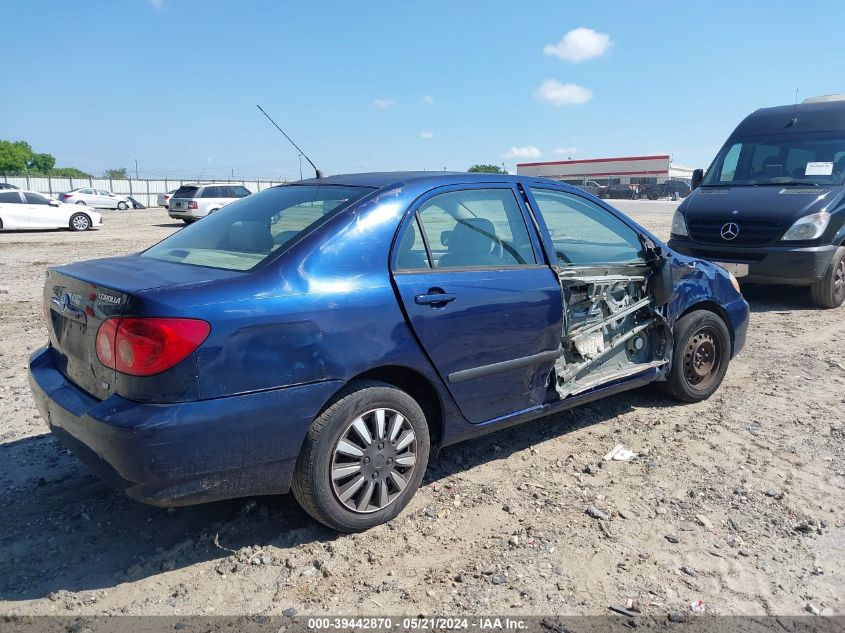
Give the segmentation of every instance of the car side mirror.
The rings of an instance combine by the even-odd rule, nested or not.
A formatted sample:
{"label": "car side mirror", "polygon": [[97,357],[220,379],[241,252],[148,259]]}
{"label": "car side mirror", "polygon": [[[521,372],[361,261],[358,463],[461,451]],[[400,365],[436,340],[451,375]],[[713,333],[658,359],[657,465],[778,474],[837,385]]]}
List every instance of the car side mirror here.
{"label": "car side mirror", "polygon": [[691,183],[691,189],[694,190],[698,188],[703,180],[704,173],[702,169],[695,169],[692,174]]}
{"label": "car side mirror", "polygon": [[674,289],[671,258],[666,257],[662,257],[656,268],[654,268],[652,274],[647,283],[649,293],[654,298],[654,307],[660,307],[667,304],[671,301]]}

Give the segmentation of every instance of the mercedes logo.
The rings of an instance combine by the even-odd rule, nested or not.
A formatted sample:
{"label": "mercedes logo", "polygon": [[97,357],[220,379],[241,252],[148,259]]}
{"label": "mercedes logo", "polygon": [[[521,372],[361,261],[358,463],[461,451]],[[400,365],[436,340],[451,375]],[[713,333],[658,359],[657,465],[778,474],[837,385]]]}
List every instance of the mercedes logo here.
{"label": "mercedes logo", "polygon": [[739,234],[740,228],[738,224],[733,222],[725,223],[721,228],[720,233],[721,237],[725,240],[732,240],[736,238]]}

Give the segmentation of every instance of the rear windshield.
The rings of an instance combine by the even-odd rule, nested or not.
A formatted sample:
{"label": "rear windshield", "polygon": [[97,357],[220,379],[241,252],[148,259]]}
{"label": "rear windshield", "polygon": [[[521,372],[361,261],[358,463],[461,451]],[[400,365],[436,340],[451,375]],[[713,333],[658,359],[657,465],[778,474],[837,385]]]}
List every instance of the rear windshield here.
{"label": "rear windshield", "polygon": [[180,186],[174,193],[172,197],[177,198],[194,198],[199,190],[199,187],[193,186]]}
{"label": "rear windshield", "polygon": [[314,186],[298,186],[294,185],[271,188],[235,201],[222,209],[183,229],[142,253],[142,257],[216,268],[245,271],[254,268],[280,251],[289,243],[372,191],[371,188],[332,185]]}
{"label": "rear windshield", "polygon": [[755,186],[800,184],[811,185],[842,185],[845,180],[845,136],[838,134],[810,134],[802,135],[793,133],[750,136],[743,138],[730,139],[720,152],[704,179],[703,185]]}

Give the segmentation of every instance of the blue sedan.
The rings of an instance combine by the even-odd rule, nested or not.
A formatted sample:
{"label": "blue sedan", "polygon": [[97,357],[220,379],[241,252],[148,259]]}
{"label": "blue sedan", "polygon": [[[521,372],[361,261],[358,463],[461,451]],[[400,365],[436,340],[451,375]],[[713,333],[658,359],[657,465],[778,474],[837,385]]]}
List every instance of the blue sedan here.
{"label": "blue sedan", "polygon": [[250,495],[293,493],[310,516],[340,531],[360,531],[394,518],[413,497],[431,457],[439,448],[654,381],[683,402],[703,401],[720,386],[731,359],[744,346],[749,310],[732,275],[714,264],[672,253],[660,240],[616,210],[582,190],[543,179],[490,174],[396,172],[335,176],[274,187],[238,201],[140,253],[53,267],[48,272],[43,296],[50,342],[30,357],[30,383],[37,404],[53,433],[102,478],[137,501],[168,507]]}

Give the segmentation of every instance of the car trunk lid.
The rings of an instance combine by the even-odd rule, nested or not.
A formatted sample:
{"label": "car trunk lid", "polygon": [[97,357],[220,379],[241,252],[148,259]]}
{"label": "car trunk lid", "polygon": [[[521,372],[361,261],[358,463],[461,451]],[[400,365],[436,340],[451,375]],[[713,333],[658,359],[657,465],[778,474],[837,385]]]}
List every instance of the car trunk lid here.
{"label": "car trunk lid", "polygon": [[135,316],[174,316],[163,309],[152,305],[144,291],[163,287],[185,289],[237,276],[244,273],[170,262],[130,255],[76,263],[49,269],[44,289],[45,312],[48,316],[49,341],[55,352],[58,367],[68,379],[93,396],[103,400],[115,392],[116,372],[104,366],[97,358],[95,341],[99,327],[106,319],[131,313]]}
{"label": "car trunk lid", "polygon": [[50,345],[54,350],[58,367],[65,376],[85,391],[99,399],[107,398],[114,390],[115,372],[101,364],[96,356],[95,341],[99,327],[105,320],[122,314],[129,295],[105,286],[84,281],[54,270],[49,270],[44,290],[45,313],[47,317]]}

